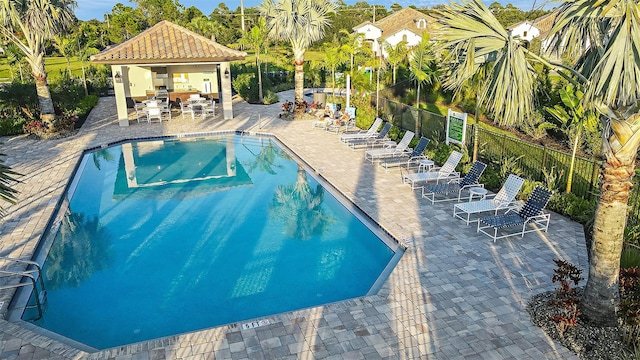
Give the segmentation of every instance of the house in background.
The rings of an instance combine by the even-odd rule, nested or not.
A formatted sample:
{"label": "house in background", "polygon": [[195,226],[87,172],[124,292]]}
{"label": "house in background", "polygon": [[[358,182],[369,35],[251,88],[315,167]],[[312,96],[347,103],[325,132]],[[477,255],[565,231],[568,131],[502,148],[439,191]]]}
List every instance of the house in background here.
{"label": "house in background", "polygon": [[128,108],[133,107],[134,101],[144,100],[160,91],[168,93],[169,99],[173,102],[186,99],[192,94],[198,93],[213,99],[220,103],[224,119],[233,119],[230,67],[230,61],[245,60],[246,53],[228,48],[209,39],[168,21],[162,21],[124,42],[106,49],[100,53],[92,56],[91,60],[96,63],[111,65],[117,106],[118,118],[123,126],[128,126]]}
{"label": "house in background", "polygon": [[529,43],[536,38],[540,38],[542,41],[542,48],[545,53],[550,44],[550,40],[548,36],[558,13],[556,10],[533,20],[523,21],[507,27],[511,34],[511,35]]}
{"label": "house in background", "polygon": [[370,44],[373,53],[377,56],[381,50],[383,56],[387,56],[383,46],[385,42],[395,47],[399,42],[404,41],[410,47],[417,45],[421,40],[424,33],[431,31],[435,19],[412,8],[408,7],[395,12],[377,22],[365,22],[353,28],[355,32],[364,34],[364,42]]}

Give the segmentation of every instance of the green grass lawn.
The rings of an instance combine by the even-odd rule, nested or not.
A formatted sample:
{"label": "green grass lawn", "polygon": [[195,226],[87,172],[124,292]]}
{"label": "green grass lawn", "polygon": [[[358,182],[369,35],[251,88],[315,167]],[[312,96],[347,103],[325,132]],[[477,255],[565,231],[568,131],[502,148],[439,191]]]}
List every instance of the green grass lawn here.
{"label": "green grass lawn", "polygon": [[[54,80],[60,77],[61,72],[67,71],[67,60],[62,57],[47,57],[45,60],[45,68],[48,74],[48,80]],[[11,81],[12,79],[12,75],[10,71],[11,68],[7,61],[6,57],[0,57],[0,82]],[[69,67],[73,75],[78,77],[82,75],[82,64],[75,57],[70,59]],[[23,71],[25,75],[31,72],[30,66],[24,66]],[[19,72],[15,71],[13,76],[19,78]]]}

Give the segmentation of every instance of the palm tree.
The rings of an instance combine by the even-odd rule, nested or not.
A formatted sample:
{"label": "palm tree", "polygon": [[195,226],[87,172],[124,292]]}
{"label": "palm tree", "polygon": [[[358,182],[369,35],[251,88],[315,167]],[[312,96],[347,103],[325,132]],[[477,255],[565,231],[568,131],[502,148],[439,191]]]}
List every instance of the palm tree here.
{"label": "palm tree", "polygon": [[516,39],[512,38],[480,0],[474,0],[463,5],[454,4],[439,11],[443,42],[450,55],[448,87],[458,89],[483,66],[490,66],[490,74],[486,79],[484,89],[478,98],[493,117],[503,124],[512,124],[532,112],[535,75],[530,62],[538,62],[553,68],[570,81],[584,86],[585,92],[581,102],[586,110],[597,110],[603,123],[603,155],[605,159],[602,170],[599,200],[596,212],[590,252],[589,276],[582,300],[582,313],[593,323],[601,325],[617,324],[616,307],[619,302],[618,283],[620,260],[635,162],[640,144],[640,63],[632,54],[640,54],[640,2],[629,0],[580,0],[562,3],[552,31],[554,50],[563,52],[571,58],[579,54],[573,68],[552,63],[530,52]]}
{"label": "palm tree", "polygon": [[46,41],[52,39],[54,35],[65,31],[66,27],[72,24],[74,17],[73,8],[77,3],[73,0],[42,0],[38,1],[28,0],[22,1],[8,0],[0,3],[0,18],[4,20],[0,26],[0,33],[19,48],[24,54],[31,67],[39,100],[40,110],[40,117],[50,133],[55,130],[53,121],[55,116],[53,103],[47,81],[47,75],[44,65],[44,60]]}
{"label": "palm tree", "polygon": [[[11,68],[17,67],[19,71],[20,77],[20,82],[24,84],[24,77],[22,67],[23,69],[23,63],[24,55],[17,46],[13,44],[9,44],[5,49],[5,53],[7,57],[7,60]],[[14,73],[15,72],[11,71],[12,81],[14,80]]]}
{"label": "palm tree", "polygon": [[[422,83],[431,83],[438,77],[437,67],[429,39],[426,33],[424,33],[421,42],[411,49],[409,56],[409,66],[412,78],[416,81],[417,90],[416,101],[416,108],[419,108],[420,100],[420,91]],[[415,121],[415,133],[419,134],[419,121]]]}
{"label": "palm tree", "polygon": [[[8,166],[4,164],[3,157],[7,155],[0,153],[0,199],[11,204],[15,204],[17,199],[16,196],[18,191],[11,187],[11,184],[17,182],[15,176],[21,175],[14,171]],[[4,208],[0,205],[0,218],[6,215]]]}
{"label": "palm tree", "polygon": [[295,73],[294,77],[296,102],[303,102],[304,80],[304,72],[303,67],[305,50],[314,42],[323,38],[326,30],[330,23],[329,14],[335,12],[337,5],[331,0],[276,0],[278,1],[268,0],[261,4],[260,11],[266,17],[269,30],[269,36],[275,40],[283,40],[290,43],[294,54]]}
{"label": "palm tree", "polygon": [[363,48],[362,45],[364,38],[364,34],[359,32],[351,33],[344,29],[339,32],[346,36],[346,40],[341,47],[341,51],[342,51],[349,55],[350,63],[350,74],[352,78],[354,76],[353,71],[356,65],[356,59]]}
{"label": "palm tree", "polygon": [[71,65],[71,58],[73,53],[76,52],[76,41],[70,35],[66,34],[57,34],[53,36],[53,42],[59,53],[65,58],[67,65],[67,72],[69,77],[72,78]]}
{"label": "palm tree", "polygon": [[247,32],[243,32],[243,36],[240,40],[240,45],[244,46],[254,52],[256,57],[256,64],[258,75],[258,89],[260,102],[263,102],[263,96],[261,62],[260,56],[267,44],[267,34],[266,21],[262,17],[258,19],[258,23]]}
{"label": "palm tree", "polygon": [[553,107],[546,107],[545,110],[556,118],[560,123],[560,128],[566,135],[572,143],[572,155],[567,178],[566,193],[571,193],[574,172],[575,160],[578,147],[581,141],[583,131],[595,131],[597,128],[597,114],[593,111],[586,111],[580,102],[583,97],[583,91],[576,89],[571,85],[568,85],[564,88],[559,90],[561,100],[564,106],[557,104]]}
{"label": "palm tree", "polygon": [[391,65],[393,72],[392,81],[394,85],[396,82],[397,67],[406,60],[408,53],[406,42],[402,41],[393,46],[386,41],[382,44],[387,54],[386,60],[389,65]]}
{"label": "palm tree", "polygon": [[341,49],[335,38],[334,41],[325,45],[324,48],[324,58],[323,65],[324,69],[331,73],[331,78],[332,94],[335,94],[335,78],[337,69],[347,61],[346,53],[344,53]]}

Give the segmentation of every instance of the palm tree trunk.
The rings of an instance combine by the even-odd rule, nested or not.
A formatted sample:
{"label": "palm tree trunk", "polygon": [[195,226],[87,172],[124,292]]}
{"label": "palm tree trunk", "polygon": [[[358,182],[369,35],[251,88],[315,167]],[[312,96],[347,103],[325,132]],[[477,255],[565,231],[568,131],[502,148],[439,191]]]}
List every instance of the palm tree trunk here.
{"label": "palm tree trunk", "polygon": [[616,168],[608,163],[604,164],[600,198],[595,217],[593,239],[590,252],[590,266],[588,279],[583,298],[583,312],[588,319],[596,324],[610,326],[617,325],[616,308],[619,302],[618,281],[620,260],[623,243],[623,238],[628,209],[627,203],[635,164],[631,163]]}
{"label": "palm tree trunk", "polygon": [[82,72],[83,84],[85,96],[89,95],[88,94],[88,90],[86,77],[86,73],[84,65],[84,61],[82,64]]}
{"label": "palm tree trunk", "polygon": [[303,67],[304,61],[304,50],[300,50],[294,49],[295,65],[294,79],[295,91],[295,98],[296,102],[303,102],[304,82],[304,71]]}
{"label": "palm tree trunk", "polygon": [[619,301],[618,283],[621,253],[624,241],[624,231],[629,208],[628,203],[630,192],[633,186],[632,179],[635,173],[635,161],[640,143],[640,137],[636,136],[640,130],[628,125],[640,119],[637,114],[626,121],[611,120],[611,129],[615,134],[610,137],[603,133],[603,152],[606,157],[601,174],[601,184],[600,195],[594,221],[593,240],[590,249],[590,260],[589,275],[582,301],[582,311],[586,318],[597,325],[612,326],[617,324],[616,312]]}
{"label": "palm tree trunk", "polygon": [[580,137],[581,135],[581,131],[578,131],[578,132],[575,137],[572,152],[572,156],[568,175],[566,188],[565,193],[569,194],[570,192],[571,194],[572,181],[574,172],[575,160],[577,149],[579,142]]}
{"label": "palm tree trunk", "polygon": [[32,69],[37,93],[40,107],[40,118],[47,129],[47,132],[54,132],[55,130],[53,121],[55,116],[55,111],[49,87],[48,88],[47,76],[42,59],[41,58],[32,63]]}
{"label": "palm tree trunk", "polygon": [[259,60],[259,56],[260,55],[256,54],[256,62],[258,74],[258,78],[259,88],[258,87],[259,95],[259,101],[262,102],[263,102],[263,91],[262,82],[261,69],[261,65]]}
{"label": "palm tree trunk", "polygon": [[[415,134],[420,134],[419,129],[419,111],[416,111],[415,128]],[[420,83],[418,83],[417,88],[416,108],[417,109],[419,109],[420,99]]]}

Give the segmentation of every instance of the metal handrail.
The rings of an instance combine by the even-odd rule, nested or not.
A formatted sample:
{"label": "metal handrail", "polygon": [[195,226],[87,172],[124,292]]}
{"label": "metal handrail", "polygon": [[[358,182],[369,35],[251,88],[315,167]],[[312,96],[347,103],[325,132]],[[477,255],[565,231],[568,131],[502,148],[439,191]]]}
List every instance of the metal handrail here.
{"label": "metal handrail", "polygon": [[[46,294],[40,266],[37,262],[29,260],[18,259],[5,257],[0,257],[0,261],[5,261],[14,262],[27,265],[27,270],[21,271],[0,270],[0,274],[4,274],[12,276],[20,276],[20,282],[16,284],[0,286],[0,290],[12,289],[31,285],[33,289],[36,306],[38,310],[38,317],[34,319],[37,320],[41,318],[43,314],[41,299],[37,284],[39,283],[43,294]],[[31,282],[22,282],[23,277],[29,278]],[[36,268],[29,270],[28,268],[29,266],[33,266]],[[36,276],[33,275],[35,272]]]}

